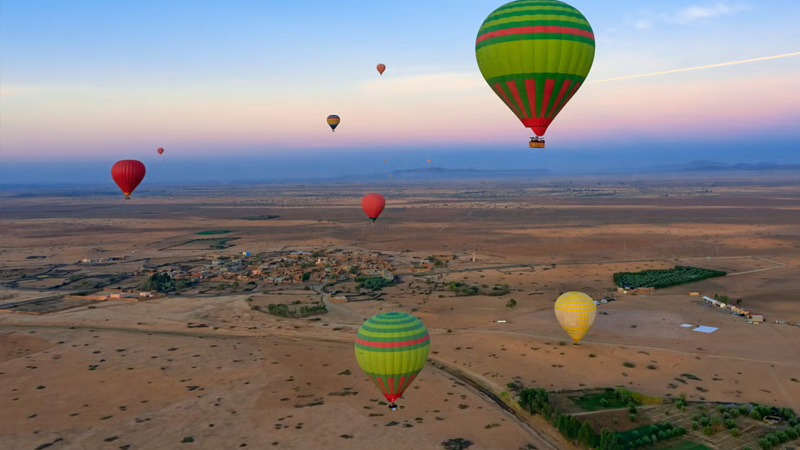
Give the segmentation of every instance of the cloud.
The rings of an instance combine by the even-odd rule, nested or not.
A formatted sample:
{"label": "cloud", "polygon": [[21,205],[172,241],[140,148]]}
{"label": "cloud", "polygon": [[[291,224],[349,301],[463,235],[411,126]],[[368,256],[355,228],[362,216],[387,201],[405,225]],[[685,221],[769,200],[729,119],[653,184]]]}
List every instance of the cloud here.
{"label": "cloud", "polygon": [[408,95],[428,93],[468,91],[485,87],[485,82],[479,73],[445,73],[441,74],[418,75],[395,78],[383,78],[365,83],[361,88],[362,92],[377,93],[387,92],[396,95]]}
{"label": "cloud", "polygon": [[677,11],[671,18],[675,22],[684,24],[703,19],[708,19],[725,15],[731,14],[749,9],[748,5],[742,3],[732,4],[725,2],[719,2],[708,6],[690,6]]}
{"label": "cloud", "polygon": [[733,14],[751,9],[750,5],[741,2],[735,3],[723,1],[719,1],[711,4],[688,6],[669,13],[642,13],[639,17],[632,21],[633,27],[638,30],[646,30],[654,28],[657,23],[666,24],[689,24],[698,21],[711,19],[722,16]]}

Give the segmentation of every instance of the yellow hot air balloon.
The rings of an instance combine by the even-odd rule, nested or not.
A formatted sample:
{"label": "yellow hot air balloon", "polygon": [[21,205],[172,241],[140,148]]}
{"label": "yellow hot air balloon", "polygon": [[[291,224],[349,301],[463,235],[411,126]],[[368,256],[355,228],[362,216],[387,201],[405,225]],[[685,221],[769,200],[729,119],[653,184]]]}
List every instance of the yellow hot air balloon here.
{"label": "yellow hot air balloon", "polygon": [[596,316],[596,305],[590,296],[581,292],[571,291],[563,294],[556,300],[554,308],[556,317],[562,327],[572,339],[576,346],[592,325]]}

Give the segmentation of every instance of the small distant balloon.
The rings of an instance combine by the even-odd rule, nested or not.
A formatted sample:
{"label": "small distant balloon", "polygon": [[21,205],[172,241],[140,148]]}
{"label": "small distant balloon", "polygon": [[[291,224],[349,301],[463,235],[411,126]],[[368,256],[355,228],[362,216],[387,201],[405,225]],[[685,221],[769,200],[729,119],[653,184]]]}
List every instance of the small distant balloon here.
{"label": "small distant balloon", "polygon": [[376,68],[380,75],[382,75],[384,72],[386,68],[387,67],[383,64],[381,63],[379,64],[378,64]]}
{"label": "small distant balloon", "polygon": [[164,148],[158,148],[157,151],[158,154],[161,155],[164,153]]}
{"label": "small distant balloon", "polygon": [[112,166],[111,173],[112,178],[125,195],[126,200],[129,200],[132,193],[143,179],[146,173],[145,165],[141,162],[137,160],[122,160],[117,162]]}
{"label": "small distant balloon", "polygon": [[340,117],[337,115],[329,115],[326,120],[328,125],[329,125],[332,130],[332,132],[335,132],[335,128],[337,127],[340,122]]}
{"label": "small distant balloon", "polygon": [[387,159],[384,159],[383,162],[386,163],[387,161]]}

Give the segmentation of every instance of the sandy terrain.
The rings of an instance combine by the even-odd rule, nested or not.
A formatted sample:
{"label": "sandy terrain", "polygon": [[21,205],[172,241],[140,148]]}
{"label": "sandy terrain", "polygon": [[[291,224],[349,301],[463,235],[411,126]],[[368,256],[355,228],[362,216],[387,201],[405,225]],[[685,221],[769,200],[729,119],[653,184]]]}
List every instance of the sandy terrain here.
{"label": "sandy terrain", "polygon": [[[412,185],[392,186],[388,207],[375,226],[368,224],[357,204],[363,186],[226,188],[219,192],[177,191],[174,199],[141,196],[129,202],[107,197],[3,197],[0,242],[0,271],[24,270],[31,278],[57,265],[72,268],[79,259],[129,255],[127,261],[81,267],[69,275],[105,276],[136,271],[143,265],[185,261],[212,251],[178,246],[205,230],[233,230],[230,252],[261,252],[332,245],[381,251],[400,269],[401,283],[384,289],[383,300],[329,305],[329,313],[313,319],[281,319],[248,309],[247,296],[259,304],[315,300],[314,294],[246,294],[163,298],[136,304],[110,302],[39,316],[0,313],[0,447],[28,449],[52,442],[52,448],[179,448],[183,438],[192,437],[196,448],[441,448],[440,441],[460,437],[474,441],[474,448],[570,448],[547,426],[529,429],[481,395],[428,366],[401,401],[403,409],[392,413],[378,403],[380,394],[359,372],[352,354],[352,338],[361,321],[378,311],[411,311],[425,322],[432,334],[432,358],[466,373],[500,393],[510,381],[551,390],[622,386],[651,395],[685,395],[692,400],[757,402],[800,408],[800,328],[771,323],[755,325],[703,305],[690,291],[726,295],[773,320],[800,321],[800,208],[797,201],[800,188],[792,184],[747,179],[717,182],[710,193],[701,185],[667,180],[584,186],[617,194],[591,197],[563,185],[444,186],[433,189]],[[580,347],[571,346],[551,313],[554,299],[565,290],[580,290],[600,299],[612,286],[613,272],[672,267],[675,263],[728,271],[733,275],[660,290],[651,296],[617,295],[618,301],[599,306],[602,313]],[[438,252],[455,252],[459,259],[432,274],[409,274],[408,260]],[[41,279],[0,289],[3,302],[53,295]],[[452,280],[479,286],[509,285],[510,293],[500,296],[457,297],[445,287]],[[680,324],[720,327],[715,333],[704,335]],[[266,213],[280,216],[269,220],[243,220]],[[504,306],[511,297],[518,301],[514,310]],[[136,285],[133,277],[118,285]]]}

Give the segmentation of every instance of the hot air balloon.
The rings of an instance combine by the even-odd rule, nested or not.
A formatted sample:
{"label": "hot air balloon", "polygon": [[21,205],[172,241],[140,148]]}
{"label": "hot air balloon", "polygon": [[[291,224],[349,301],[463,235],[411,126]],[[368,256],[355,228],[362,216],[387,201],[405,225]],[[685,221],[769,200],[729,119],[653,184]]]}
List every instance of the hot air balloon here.
{"label": "hot air balloon", "polygon": [[427,159],[427,163],[431,163],[431,159]]}
{"label": "hot air balloon", "polygon": [[129,200],[132,193],[144,178],[146,171],[144,164],[136,160],[122,160],[117,162],[112,166],[111,173],[112,178],[125,195],[125,199]]}
{"label": "hot air balloon", "polygon": [[382,64],[378,64],[376,68],[380,75],[382,75],[386,68],[386,66],[385,65],[381,63]]}
{"label": "hot air balloon", "polygon": [[355,341],[355,355],[360,367],[379,389],[390,403],[389,408],[394,411],[397,407],[395,401],[400,398],[425,365],[430,347],[430,337],[425,325],[415,316],[400,312],[379,313],[365,321],[357,333]]}
{"label": "hot air balloon", "polygon": [[159,155],[162,155],[164,153],[164,149],[162,148],[158,148],[157,151]]}
{"label": "hot air balloon", "polygon": [[372,221],[374,223],[379,216],[383,210],[385,206],[385,199],[382,195],[375,193],[368,193],[363,197],[361,201],[361,205],[363,210]]}
{"label": "hot air balloon", "polygon": [[594,58],[595,48],[594,34],[588,21],[576,8],[557,0],[517,0],[499,7],[488,16],[479,29],[475,47],[478,66],[487,83],[523,124],[535,133],[528,145],[533,148],[544,148],[544,141],[542,137],[553,120],[580,87],[589,73]]}
{"label": "hot air balloon", "polygon": [[596,305],[591,297],[584,293],[573,291],[562,294],[556,301],[554,308],[556,317],[559,323],[574,342],[576,346],[592,325],[596,316]]}
{"label": "hot air balloon", "polygon": [[337,127],[340,122],[340,117],[337,115],[329,115],[326,120],[331,129],[335,132],[335,128]]}

